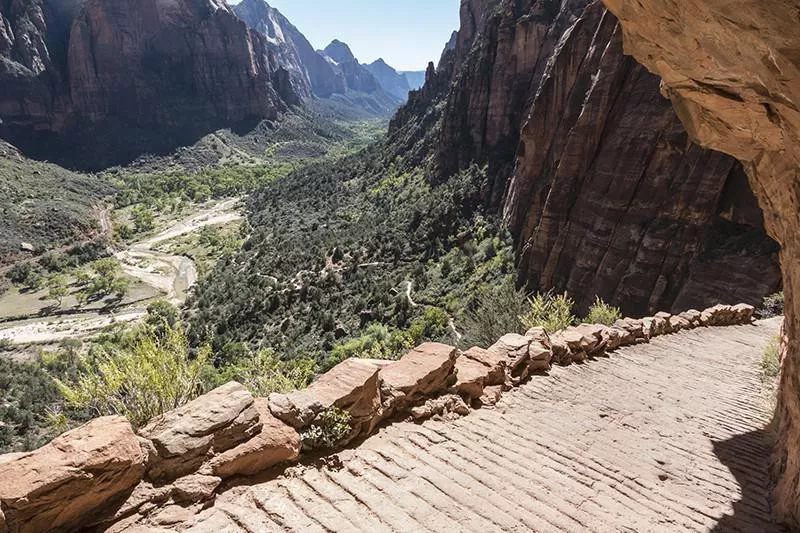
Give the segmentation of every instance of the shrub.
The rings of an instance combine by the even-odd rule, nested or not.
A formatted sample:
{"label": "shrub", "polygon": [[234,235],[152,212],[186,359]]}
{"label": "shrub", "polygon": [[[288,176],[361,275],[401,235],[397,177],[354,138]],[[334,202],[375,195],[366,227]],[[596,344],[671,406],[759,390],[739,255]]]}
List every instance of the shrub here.
{"label": "shrub", "polygon": [[252,355],[238,357],[231,363],[220,369],[216,376],[212,377],[212,383],[216,386],[232,381],[236,381],[244,385],[256,396],[265,397],[274,392],[287,392],[304,388],[312,381],[316,374],[316,364],[312,359],[302,358],[287,361],[281,360],[272,349],[264,349]]}
{"label": "shrub", "polygon": [[304,448],[308,450],[317,449],[329,449],[334,448],[342,443],[352,431],[350,412],[334,407],[325,411],[318,416],[313,425],[301,431],[301,438]]}
{"label": "shrub", "polygon": [[71,407],[77,409],[88,409],[100,416],[112,414],[124,415],[137,427],[145,424],[151,419],[190,401],[203,392],[201,377],[208,366],[209,349],[205,347],[198,350],[194,359],[190,360],[187,340],[181,325],[167,329],[161,338],[148,327],[139,328],[130,342],[115,345],[101,346],[89,356],[94,360],[86,361],[89,371],[81,373],[73,385],[57,380],[59,389]]}
{"label": "shrub", "polygon": [[461,342],[465,347],[476,346],[487,348],[507,333],[524,333],[524,326],[521,319],[528,309],[524,292],[518,291],[514,286],[513,280],[509,279],[497,287],[489,287],[480,292],[472,306],[465,314],[463,322],[464,333]]}
{"label": "shrub", "polygon": [[761,367],[763,379],[773,379],[779,376],[781,370],[780,349],[780,337],[776,336],[770,340],[766,347],[763,355]]}
{"label": "shrub", "polygon": [[542,327],[547,333],[554,333],[564,329],[571,325],[576,321],[572,311],[575,302],[565,293],[560,295],[554,295],[549,292],[542,294],[538,294],[532,297],[528,298],[529,309],[520,319],[525,330],[535,327]]}
{"label": "shrub", "polygon": [[618,320],[622,318],[622,314],[619,308],[611,306],[605,303],[600,297],[596,297],[595,303],[590,308],[586,318],[586,322],[592,324],[600,324],[610,326],[614,324]]}
{"label": "shrub", "polygon": [[766,296],[763,300],[762,306],[757,313],[763,318],[769,318],[782,315],[784,312],[784,292],[779,292]]}

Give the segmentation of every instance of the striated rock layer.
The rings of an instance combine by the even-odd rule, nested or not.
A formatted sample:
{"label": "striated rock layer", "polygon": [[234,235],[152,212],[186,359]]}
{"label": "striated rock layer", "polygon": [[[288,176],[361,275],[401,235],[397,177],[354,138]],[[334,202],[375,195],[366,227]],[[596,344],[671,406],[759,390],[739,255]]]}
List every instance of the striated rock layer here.
{"label": "striated rock layer", "polygon": [[519,278],[529,289],[569,291],[583,312],[598,296],[621,307],[626,314],[639,316],[664,309],[676,310],[738,300],[754,304],[781,286],[776,244],[764,232],[762,215],[741,166],[731,157],[693,145],[675,112],[659,92],[659,79],[623,53],[622,34],[617,19],[597,0],[463,1],[461,7],[461,27],[453,47],[448,47],[437,69],[430,68],[425,88],[415,92],[390,126],[390,138],[405,149],[419,138],[408,134],[408,123],[425,129],[437,104],[442,108],[436,144],[431,147],[439,176],[445,177],[476,162],[488,165],[490,181],[485,197],[487,206],[502,212],[516,242]]}
{"label": "striated rock layer", "polygon": [[800,528],[800,296],[800,95],[800,0],[777,0],[770,2],[743,0],[733,4],[719,0],[684,0],[680,2],[648,0],[605,0],[606,6],[620,18],[624,30],[626,51],[663,78],[663,92],[669,97],[692,138],[703,145],[729,153],[742,161],[756,195],[765,213],[765,225],[770,234],[780,243],[786,310],[783,370],[777,416],[779,435],[774,458],[776,479],[775,498],[777,515],[793,527]]}
{"label": "striated rock layer", "polygon": [[291,75],[290,64],[284,65],[262,36],[247,29],[223,0],[49,0],[15,1],[0,4],[0,83],[5,88],[0,97],[0,133],[31,156],[52,158],[69,166],[96,167],[129,159],[147,151],[161,151],[193,141],[206,133],[225,126],[242,127],[265,118],[277,118],[279,112],[310,91],[303,81]]}

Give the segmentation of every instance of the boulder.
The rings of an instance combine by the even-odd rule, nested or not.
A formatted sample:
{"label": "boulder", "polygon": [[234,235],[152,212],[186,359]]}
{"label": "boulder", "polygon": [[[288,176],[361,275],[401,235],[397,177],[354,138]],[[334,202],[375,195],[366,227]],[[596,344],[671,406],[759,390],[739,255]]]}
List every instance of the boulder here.
{"label": "boulder", "polygon": [[484,392],[479,401],[480,404],[486,406],[493,406],[497,404],[500,400],[502,396],[503,392],[503,385],[498,385],[496,386],[491,386],[484,388]]}
{"label": "boulder", "polygon": [[732,306],[726,305],[717,305],[702,311],[700,320],[702,325],[711,326],[725,326],[737,323],[738,317],[738,313]]}
{"label": "boulder", "polygon": [[732,310],[736,315],[737,323],[744,324],[748,324],[752,323],[755,311],[755,307],[751,305],[745,304],[744,303],[733,306]]}
{"label": "boulder", "polygon": [[[485,386],[501,385],[505,383],[506,373],[506,368],[508,363],[508,359],[500,354],[474,346],[462,354],[462,356],[478,362],[489,368],[484,381]],[[457,378],[462,377],[458,374]]]}
{"label": "boulder", "polygon": [[531,339],[535,342],[538,342],[544,346],[548,348],[550,347],[550,338],[548,334],[544,328],[540,327],[535,327],[530,329],[526,332],[525,336]]}
{"label": "boulder", "polygon": [[262,425],[251,394],[240,384],[231,382],[185,405],[165,414],[141,429],[140,434],[152,442],[156,455],[151,461],[147,476],[156,480],[172,480],[196,471],[205,460],[230,449],[250,439],[261,431]]}
{"label": "boulder", "polygon": [[614,324],[614,326],[625,330],[632,335],[634,339],[633,343],[645,340],[644,326],[641,320],[629,318],[618,319]]}
{"label": "boulder", "polygon": [[350,359],[341,363],[320,377],[306,389],[285,394],[272,393],[269,397],[269,409],[276,418],[299,430],[312,424],[318,415],[331,408],[335,407],[349,412],[352,418],[351,423],[355,433],[361,432],[363,426],[369,426],[381,416],[381,405],[379,387],[379,377],[380,367],[362,359]]}
{"label": "boulder", "polygon": [[33,452],[14,455],[0,464],[0,505],[5,516],[5,527],[11,532],[34,532],[78,529],[102,517],[107,512],[113,514],[113,506],[121,503],[141,480],[145,471],[144,456],[135,433],[127,420],[119,416],[99,418],[58,437],[49,444]]}
{"label": "boulder", "polygon": [[489,367],[480,362],[462,355],[456,359],[455,365],[456,377],[456,381],[451,390],[456,393],[470,400],[479,398],[482,395],[486,380],[490,371]]}
{"label": "boulder", "polygon": [[20,245],[20,249],[25,252],[34,253],[35,251],[35,247],[31,244],[26,242],[22,242]]}
{"label": "boulder", "polygon": [[674,315],[670,318],[669,323],[670,328],[673,332],[677,332],[682,330],[691,329],[691,325],[690,321],[686,319],[679,315]]}
{"label": "boulder", "polygon": [[423,405],[411,408],[411,415],[414,420],[422,420],[437,416],[446,416],[450,415],[461,416],[465,416],[469,414],[470,409],[460,396],[454,394],[450,394],[427,400]]}
{"label": "boulder", "polygon": [[585,352],[591,356],[601,355],[605,351],[606,347],[603,341],[604,337],[603,332],[607,327],[600,324],[581,324],[573,328],[584,336],[584,344],[582,347]]}
{"label": "boulder", "polygon": [[697,327],[701,325],[701,318],[702,314],[699,310],[692,309],[679,314],[679,316],[688,322],[692,328]]}
{"label": "boulder", "polygon": [[609,351],[619,348],[622,344],[622,340],[623,336],[627,335],[627,332],[618,328],[610,327],[606,327],[601,331],[602,341],[606,350]]}
{"label": "boulder", "polygon": [[297,460],[301,446],[300,436],[295,429],[276,418],[270,411],[267,400],[263,398],[255,398],[255,405],[262,427],[261,432],[249,440],[211,459],[208,464],[203,467],[202,473],[209,473],[224,479],[237,475],[254,475],[280,463]]}
{"label": "boulder", "polygon": [[438,343],[425,343],[411,351],[398,361],[380,369],[381,391],[385,400],[384,404],[388,411],[387,416],[393,411],[406,409],[428,396],[446,391],[456,380],[453,371],[456,361],[457,351],[454,347]]}
{"label": "boulder", "polygon": [[217,488],[223,480],[220,477],[197,474],[193,474],[179,479],[174,482],[172,486],[172,497],[174,502],[183,504],[188,503],[198,503],[206,501],[212,498]]}
{"label": "boulder", "polygon": [[530,372],[530,345],[533,338],[516,334],[506,334],[493,345],[489,349],[488,351],[507,359],[508,377],[512,384],[516,385],[525,380],[528,376]]}
{"label": "boulder", "polygon": [[531,374],[549,371],[551,367],[551,362],[553,357],[551,349],[545,346],[538,341],[532,341],[529,347],[529,358],[530,362],[529,367],[529,371]]}

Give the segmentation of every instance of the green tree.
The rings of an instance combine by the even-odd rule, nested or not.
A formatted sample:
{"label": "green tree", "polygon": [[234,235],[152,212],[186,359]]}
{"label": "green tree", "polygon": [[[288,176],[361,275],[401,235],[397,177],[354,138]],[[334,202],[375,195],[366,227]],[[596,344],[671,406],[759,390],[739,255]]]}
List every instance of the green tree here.
{"label": "green tree", "polygon": [[68,290],[67,282],[64,276],[55,276],[48,281],[48,295],[49,299],[55,302],[59,308],[62,307],[64,298],[68,295],[69,291]]}
{"label": "green tree", "polygon": [[150,207],[143,204],[139,204],[132,209],[132,217],[134,228],[137,233],[145,233],[153,230],[155,225],[154,222],[155,220],[153,212]]}

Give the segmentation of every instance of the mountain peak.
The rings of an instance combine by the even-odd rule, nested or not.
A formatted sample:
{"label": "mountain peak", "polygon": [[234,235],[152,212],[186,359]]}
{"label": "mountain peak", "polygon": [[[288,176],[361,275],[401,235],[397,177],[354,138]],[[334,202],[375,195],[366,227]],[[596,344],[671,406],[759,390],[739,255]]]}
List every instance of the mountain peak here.
{"label": "mountain peak", "polygon": [[324,54],[326,55],[338,63],[344,63],[356,61],[355,57],[347,44],[335,38],[324,50]]}

